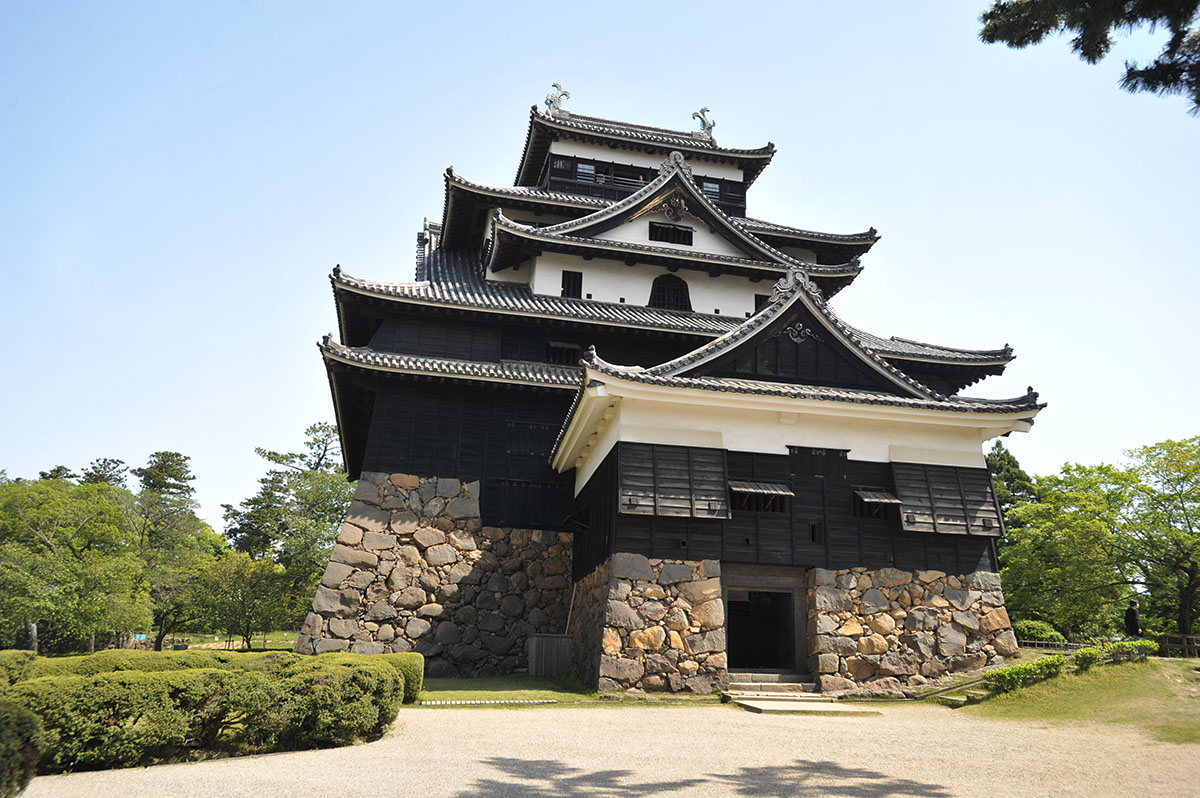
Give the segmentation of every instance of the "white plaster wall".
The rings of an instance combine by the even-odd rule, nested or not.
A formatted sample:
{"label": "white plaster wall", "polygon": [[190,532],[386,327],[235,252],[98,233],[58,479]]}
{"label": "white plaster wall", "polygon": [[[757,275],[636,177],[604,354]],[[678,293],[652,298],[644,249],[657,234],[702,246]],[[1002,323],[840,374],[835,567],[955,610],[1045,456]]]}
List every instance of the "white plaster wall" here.
{"label": "white plaster wall", "polygon": [[[617,149],[581,142],[560,140],[550,143],[550,153],[576,157],[598,161],[656,169],[666,158],[656,155]],[[744,177],[741,170],[731,165],[714,163],[686,158],[696,176],[707,176],[742,182]]]}
{"label": "white plaster wall", "polygon": [[795,247],[778,247],[778,249],[791,257],[804,263],[811,263],[815,264],[817,261],[815,253],[811,250]]}
{"label": "white plaster wall", "polygon": [[[582,292],[585,299],[590,292],[593,300],[619,303],[622,296],[627,304],[645,306],[649,298],[653,280],[669,271],[664,267],[640,264],[630,267],[619,261],[597,258],[587,261],[579,257],[556,253],[546,253],[537,258],[532,273],[532,290],[538,294],[557,296],[561,293],[561,273],[564,269],[583,272]],[[726,275],[711,277],[703,272],[681,269],[674,274],[688,284],[693,310],[711,314],[719,309],[721,315],[730,315],[742,319],[754,311],[756,294],[770,294],[774,281],[767,277],[756,283],[745,277]]]}
{"label": "white plaster wall", "polygon": [[[639,217],[630,222],[613,229],[596,235],[595,238],[632,243],[644,244],[678,250],[684,253],[692,253],[699,252],[745,258],[749,257],[746,253],[740,250],[723,236],[710,231],[707,224],[689,215],[685,215],[681,221],[675,223],[662,213],[651,213]],[[693,230],[693,244],[689,246],[651,240],[649,236],[649,222],[688,227]]]}
{"label": "white plaster wall", "polygon": [[812,412],[782,414],[776,411],[720,409],[663,402],[631,401],[627,398],[621,402],[620,440],[720,447],[728,450],[786,454],[789,446],[804,446],[849,449],[851,459],[879,462],[898,460],[946,465],[984,466],[981,428],[839,417]]}

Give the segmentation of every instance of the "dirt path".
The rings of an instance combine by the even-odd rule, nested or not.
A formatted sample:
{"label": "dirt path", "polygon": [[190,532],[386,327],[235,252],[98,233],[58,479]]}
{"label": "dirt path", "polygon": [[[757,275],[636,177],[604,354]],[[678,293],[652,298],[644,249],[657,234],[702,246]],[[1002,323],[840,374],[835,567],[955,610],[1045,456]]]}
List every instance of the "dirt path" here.
{"label": "dirt path", "polygon": [[402,709],[396,729],[381,741],[355,747],[139,769],[41,777],[31,784],[26,796],[121,796],[329,796],[516,797],[520,798],[650,796],[852,796],[1033,798],[1037,796],[1200,796],[1200,746],[1157,743],[1137,732],[1108,726],[1062,726],[983,720],[937,707],[910,705],[884,708],[882,716],[761,716],[724,706],[491,709]]}

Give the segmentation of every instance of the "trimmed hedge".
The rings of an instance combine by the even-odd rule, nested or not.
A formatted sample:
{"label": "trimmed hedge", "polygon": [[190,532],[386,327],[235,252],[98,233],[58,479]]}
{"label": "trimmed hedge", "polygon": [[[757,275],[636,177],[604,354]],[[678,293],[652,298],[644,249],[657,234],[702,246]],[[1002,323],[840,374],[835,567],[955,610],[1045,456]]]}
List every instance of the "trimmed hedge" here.
{"label": "trimmed hedge", "polygon": [[387,655],[330,654],[314,657],[282,652],[244,653],[202,650],[178,652],[108,651],[86,656],[45,659],[9,667],[8,672],[28,674],[4,691],[4,698],[42,717],[48,751],[41,758],[40,772],[141,765],[205,757],[217,753],[249,753],[343,744],[382,733],[394,721],[402,700],[418,700],[422,684],[423,656],[414,653]]}
{"label": "trimmed hedge", "polygon": [[32,651],[22,650],[2,650],[0,654],[0,689],[15,683],[31,677],[35,661],[35,655]]}
{"label": "trimmed hedge", "polygon": [[1104,652],[1102,648],[1095,646],[1080,648],[1073,652],[1072,659],[1077,671],[1086,671],[1099,662],[1101,662],[1104,656]]}
{"label": "trimmed hedge", "polygon": [[1160,645],[1154,640],[1141,640],[1139,641],[1126,641],[1106,642],[1076,650],[1073,655],[1073,662],[1078,671],[1086,671],[1098,663],[1117,663],[1143,660],[1149,655],[1157,653]]}
{"label": "trimmed hedge", "polygon": [[1065,643],[1066,638],[1046,622],[1035,620],[1017,620],[1012,623],[1012,628],[1015,635],[1019,640],[1023,640],[1044,642]]}
{"label": "trimmed hedge", "polygon": [[1021,687],[1059,676],[1066,662],[1066,658],[1056,653],[1028,663],[1022,663],[998,668],[987,673],[984,678],[989,687],[998,692],[1008,692]]}
{"label": "trimmed hedge", "polygon": [[37,715],[20,706],[0,701],[0,798],[14,798],[24,790],[34,776],[38,762],[47,747],[42,724]]}

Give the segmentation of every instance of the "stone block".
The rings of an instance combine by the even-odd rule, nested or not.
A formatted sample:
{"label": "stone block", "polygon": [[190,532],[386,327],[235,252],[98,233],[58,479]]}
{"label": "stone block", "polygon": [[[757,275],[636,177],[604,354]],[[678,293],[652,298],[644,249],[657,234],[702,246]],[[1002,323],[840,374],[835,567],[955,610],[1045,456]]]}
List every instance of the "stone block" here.
{"label": "stone block", "polygon": [[385,533],[370,531],[366,531],[363,536],[362,545],[364,549],[371,550],[386,550],[395,548],[397,543],[397,538],[393,535]]}
{"label": "stone block", "polygon": [[426,562],[433,566],[447,565],[454,562],[459,558],[454,548],[446,544],[441,544],[429,547],[425,550],[424,555]]}
{"label": "stone block", "polygon": [[817,654],[829,653],[844,656],[849,656],[857,653],[857,643],[853,639],[836,635],[817,635],[814,645],[813,652]]}
{"label": "stone block", "polygon": [[809,570],[808,575],[808,585],[815,587],[826,586],[831,587],[836,585],[836,576],[833,571],[821,568],[814,568]]}
{"label": "stone block", "polygon": [[605,625],[613,627],[632,630],[644,628],[644,621],[635,610],[626,603],[619,601],[609,600],[606,607],[605,618]]}
{"label": "stone block", "polygon": [[963,654],[966,650],[966,637],[962,630],[955,623],[941,625],[937,631],[938,652],[946,658]]}
{"label": "stone block", "polygon": [[358,568],[373,568],[377,566],[379,559],[376,554],[340,545],[335,545],[330,557],[331,561],[345,564]]}
{"label": "stone block", "polygon": [[703,580],[680,583],[678,587],[681,596],[694,606],[716,599],[721,599],[721,583],[719,578],[712,578]]}
{"label": "stone block", "polygon": [[500,611],[505,615],[511,617],[518,617],[522,615],[524,611],[525,603],[521,597],[514,595],[507,595],[502,598],[500,602]]}
{"label": "stone block", "polygon": [[349,546],[356,546],[361,542],[363,533],[362,529],[349,523],[344,523],[335,542]]}
{"label": "stone block", "polygon": [[350,649],[351,653],[364,654],[381,654],[385,652],[385,645],[379,642],[356,640],[351,644]]}
{"label": "stone block", "polygon": [[1000,656],[1007,657],[1011,656],[1018,651],[1017,639],[1010,628],[990,640],[990,644]]}
{"label": "stone block", "polygon": [[370,621],[383,621],[392,619],[398,616],[397,610],[388,601],[380,601],[373,605],[364,617]]}
{"label": "stone block", "polygon": [[822,613],[816,617],[816,630],[818,634],[830,634],[835,632],[840,624],[837,615],[826,613]]}
{"label": "stone block", "polygon": [[450,568],[445,580],[450,583],[467,584],[479,584],[483,579],[483,573],[481,570],[467,562],[458,562]]}
{"label": "stone block", "polygon": [[450,500],[446,505],[444,509],[444,513],[451,518],[456,520],[460,520],[480,517],[480,508],[478,498],[472,497],[458,497]]}
{"label": "stone block", "polygon": [[351,617],[357,614],[361,596],[357,590],[335,590],[322,586],[318,586],[312,605],[313,611],[323,615],[335,615],[339,617]]}
{"label": "stone block", "polygon": [[857,688],[857,684],[851,680],[838,676],[830,674],[821,674],[817,676],[817,685],[820,692],[838,692]]}
{"label": "stone block", "polygon": [[365,472],[362,473],[358,482],[353,500],[354,504],[364,503],[368,505],[378,505],[382,500],[382,494],[379,481],[370,477]]}
{"label": "stone block", "polygon": [[881,613],[867,618],[867,624],[870,629],[879,634],[887,635],[891,633],[895,630],[896,624],[895,619],[890,615],[886,613]]}
{"label": "stone block", "polygon": [[684,679],[684,690],[700,695],[706,695],[715,691],[720,687],[717,682],[711,675],[701,674]]}
{"label": "stone block", "polygon": [[980,598],[981,593],[977,591],[948,589],[942,593],[946,600],[957,610],[966,610],[970,609],[971,605]]}
{"label": "stone block", "polygon": [[920,667],[920,663],[915,655],[910,651],[891,651],[879,657],[876,666],[876,671],[878,675],[905,676],[916,674]]}
{"label": "stone block", "polygon": [[912,574],[908,572],[889,567],[880,570],[875,574],[874,583],[881,587],[897,587],[911,583],[912,579]]}
{"label": "stone block", "polygon": [[436,545],[444,543],[446,539],[445,533],[432,527],[424,527],[419,529],[414,533],[413,538],[414,542],[423,549]]}
{"label": "stone block", "polygon": [[928,584],[939,580],[945,577],[947,573],[937,570],[925,570],[921,571],[918,571],[916,575],[918,580],[923,583]]}
{"label": "stone block", "polygon": [[656,651],[660,649],[666,641],[666,631],[657,625],[646,629],[631,632],[629,636],[629,647],[638,648],[644,651]]}
{"label": "stone block", "polygon": [[319,634],[323,626],[324,620],[320,615],[314,612],[309,612],[300,630],[300,634],[314,637]]}
{"label": "stone block", "polygon": [[930,659],[934,655],[935,644],[933,635],[926,633],[911,633],[900,636],[900,642],[915,653],[923,661]]}
{"label": "stone block", "polygon": [[979,624],[979,632],[982,634],[989,634],[995,631],[1011,627],[1011,622],[1006,609],[1000,606],[981,618]]}
{"label": "stone block", "polygon": [[611,563],[611,578],[616,579],[626,579],[631,580],[654,581],[653,571],[648,559],[643,555],[626,552],[619,552],[613,555]]}
{"label": "stone block", "polygon": [[428,621],[420,618],[412,618],[405,626],[404,630],[407,637],[411,639],[416,639],[427,633],[433,627]]}
{"label": "stone block", "polygon": [[334,618],[329,621],[329,634],[336,638],[349,639],[360,630],[356,621],[352,619],[348,619]]}
{"label": "stone block", "polygon": [[875,663],[860,656],[854,656],[846,658],[846,665],[848,674],[856,681],[864,681],[872,676],[876,673],[876,667]]}
{"label": "stone block", "polygon": [[939,617],[937,611],[933,609],[921,607],[911,609],[905,620],[905,628],[908,630],[932,630],[937,628]]}
{"label": "stone block", "polygon": [[382,532],[387,530],[390,520],[390,511],[377,507],[373,507],[358,501],[353,501],[348,511],[346,521],[367,531]]}
{"label": "stone block", "polygon": [[871,655],[885,653],[888,649],[888,644],[886,638],[878,634],[872,634],[859,639],[857,645],[859,653]]}
{"label": "stone block", "polygon": [[458,644],[462,639],[462,629],[455,622],[445,621],[438,624],[434,633],[434,639],[435,643],[446,646],[450,646]]}
{"label": "stone block", "polygon": [[979,613],[972,611],[956,611],[952,613],[953,621],[966,630],[970,632],[976,632],[979,630],[980,620]]}
{"label": "stone block", "polygon": [[452,498],[459,495],[463,486],[457,479],[449,478],[439,478],[436,482],[436,494],[441,497],[446,498]]}
{"label": "stone block", "polygon": [[321,580],[322,585],[329,588],[336,588],[340,587],[341,583],[355,571],[355,568],[347,564],[335,562],[330,562],[327,566]]}
{"label": "stone block", "polygon": [[426,603],[426,593],[424,589],[416,586],[410,586],[400,591],[397,595],[392,598],[392,603],[399,608],[409,610],[415,610]]}
{"label": "stone block", "polygon": [[420,487],[420,481],[418,476],[398,473],[390,475],[390,481],[394,486],[402,488],[406,490],[414,490]]}
{"label": "stone block", "polygon": [[688,629],[691,624],[686,612],[679,607],[673,607],[668,612],[662,621],[669,629],[675,631],[682,631]]}
{"label": "stone block", "polygon": [[693,621],[704,629],[721,628],[725,622],[725,616],[723,602],[720,597],[697,605],[693,608],[692,615]]}
{"label": "stone block", "polygon": [[699,572],[700,576],[704,578],[715,578],[721,575],[720,561],[713,559],[707,559],[701,561]]}
{"label": "stone block", "polygon": [[986,655],[981,652],[952,657],[948,662],[949,669],[954,672],[978,670],[984,667],[986,663]]}
{"label": "stone block", "polygon": [[637,660],[615,657],[608,655],[602,655],[599,670],[600,676],[609,678],[623,686],[631,686],[641,679],[644,674],[644,666]]}
{"label": "stone block", "polygon": [[844,637],[856,637],[862,634],[864,630],[858,619],[852,617],[839,627],[836,633]]}
{"label": "stone block", "polygon": [[817,673],[838,673],[840,666],[840,658],[837,654],[831,653],[820,654],[815,657],[816,661],[815,669]]}
{"label": "stone block", "polygon": [[871,588],[864,592],[860,601],[861,611],[865,614],[872,614],[882,612],[888,609],[890,605],[889,601],[879,589],[875,588]]}
{"label": "stone block", "polygon": [[331,652],[348,651],[350,642],[344,639],[336,639],[326,638],[316,641],[315,649],[315,653],[319,654]]}
{"label": "stone block", "polygon": [[664,618],[667,613],[667,607],[661,601],[647,601],[636,609],[640,615],[647,620],[656,623]]}
{"label": "stone block", "polygon": [[602,649],[605,654],[619,654],[622,649],[621,635],[615,628],[609,627],[604,627],[602,635]]}
{"label": "stone block", "polygon": [[812,592],[811,607],[821,612],[834,611],[848,611],[852,609],[853,605],[850,594],[838,588],[829,586],[818,586]]}
{"label": "stone block", "polygon": [[419,551],[415,546],[409,545],[402,545],[397,548],[396,553],[399,562],[409,566],[421,564],[422,560]]}
{"label": "stone block", "polygon": [[421,606],[417,609],[416,613],[419,617],[436,619],[444,617],[446,613],[445,607],[441,604],[437,603],[429,603]]}
{"label": "stone block", "polygon": [[715,629],[707,632],[695,633],[685,638],[686,651],[694,654],[725,651],[726,645],[726,638],[724,629]]}
{"label": "stone block", "polygon": [[458,551],[475,551],[478,547],[474,535],[468,531],[462,530],[454,530],[448,533],[448,543]]}
{"label": "stone block", "polygon": [[657,580],[660,585],[668,585],[692,580],[693,574],[691,567],[685,564],[679,563],[665,563],[662,567]]}
{"label": "stone block", "polygon": [[985,591],[1001,591],[1001,576],[997,573],[986,571],[975,571],[967,577],[967,582],[969,587],[974,590]]}

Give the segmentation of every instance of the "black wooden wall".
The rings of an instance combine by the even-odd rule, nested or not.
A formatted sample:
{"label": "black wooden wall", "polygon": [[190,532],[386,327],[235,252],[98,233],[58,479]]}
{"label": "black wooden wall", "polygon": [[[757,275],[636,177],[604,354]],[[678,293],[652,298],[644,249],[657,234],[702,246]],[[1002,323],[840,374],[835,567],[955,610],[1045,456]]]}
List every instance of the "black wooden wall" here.
{"label": "black wooden wall", "polygon": [[729,562],[835,568],[867,567],[871,568],[894,567],[906,570],[934,569],[962,573],[978,570],[997,570],[993,537],[904,532],[896,509],[856,506],[855,490],[893,491],[891,464],[849,460],[845,451],[794,447],[789,455],[727,452],[728,479],[788,485],[796,495],[777,512],[732,509],[728,519],[636,514],[621,510],[622,475],[618,471],[622,448],[645,445],[622,443],[608,456],[580,495],[578,506],[590,529],[576,538],[576,578],[583,576],[613,552],[624,551],[655,557],[682,559],[719,559]]}
{"label": "black wooden wall", "polygon": [[489,386],[456,380],[442,381],[395,377],[377,388],[362,470],[457,478],[465,482],[481,480],[481,514],[485,524],[559,530],[571,509],[574,474],[557,474],[549,465],[548,456],[573,396],[572,392]]}

